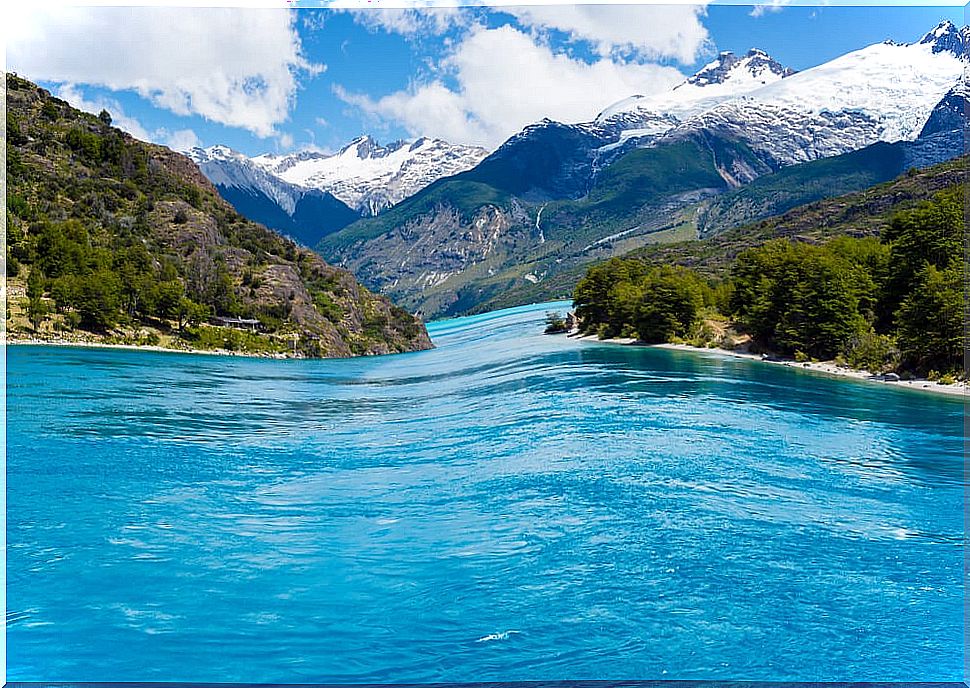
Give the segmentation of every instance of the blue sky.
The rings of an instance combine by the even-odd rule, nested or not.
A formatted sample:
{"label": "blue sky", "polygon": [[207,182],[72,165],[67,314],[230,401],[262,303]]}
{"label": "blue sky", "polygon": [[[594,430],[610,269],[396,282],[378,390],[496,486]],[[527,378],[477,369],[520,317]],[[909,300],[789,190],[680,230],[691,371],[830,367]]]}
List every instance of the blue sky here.
{"label": "blue sky", "polygon": [[334,150],[367,132],[383,141],[426,135],[493,148],[526,124],[546,116],[563,121],[583,121],[620,98],[667,88],[709,61],[718,51],[762,48],[784,64],[801,70],[881,40],[914,41],[944,18],[963,25],[963,7],[740,6],[715,4],[706,6],[604,5],[411,9],[283,9],[163,7],[76,7],[24,8],[13,18],[7,45],[7,68],[37,81],[76,106],[95,111],[106,106],[118,124],[135,135],[179,148],[222,143],[248,154],[306,149]]}

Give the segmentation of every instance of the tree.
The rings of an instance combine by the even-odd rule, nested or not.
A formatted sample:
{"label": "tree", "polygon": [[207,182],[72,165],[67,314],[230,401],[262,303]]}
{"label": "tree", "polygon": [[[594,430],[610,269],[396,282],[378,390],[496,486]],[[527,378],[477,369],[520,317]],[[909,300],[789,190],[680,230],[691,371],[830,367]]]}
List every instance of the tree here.
{"label": "tree", "polygon": [[102,140],[97,134],[80,128],[74,128],[67,133],[65,140],[69,148],[80,154],[84,158],[93,163],[97,163],[101,162],[102,154]]}
{"label": "tree", "polygon": [[895,215],[883,239],[890,245],[892,274],[888,281],[882,311],[883,319],[888,321],[912,290],[919,279],[918,275],[927,263],[943,271],[952,265],[962,264],[964,257],[964,187],[958,186],[939,193],[930,201],[925,202],[916,208]]}
{"label": "tree", "polygon": [[117,321],[122,293],[122,285],[116,274],[107,270],[100,271],[76,278],[76,290],[74,306],[81,318],[82,325],[96,329],[105,329],[113,326]]}
{"label": "tree", "polygon": [[99,330],[109,328],[117,322],[122,296],[122,287],[118,276],[110,270],[102,269],[86,275],[65,275],[53,281],[51,291],[59,309],[73,309],[78,316],[80,325],[87,328]]}
{"label": "tree", "polygon": [[180,333],[185,327],[198,324],[208,318],[210,313],[209,308],[203,305],[197,303],[188,298],[182,298],[179,303],[178,316],[178,326]]}
{"label": "tree", "polygon": [[627,336],[633,334],[637,317],[637,313],[643,297],[643,288],[639,281],[635,282],[625,281],[617,282],[609,292],[607,309],[608,335],[614,335]]}
{"label": "tree", "polygon": [[110,114],[106,109],[102,109],[98,116],[99,120],[106,126],[110,126],[112,122],[112,118]]}
{"label": "tree", "polygon": [[674,268],[665,266],[650,273],[643,282],[639,306],[636,311],[636,331],[640,340],[651,343],[660,343],[669,341],[674,337],[681,337],[687,334],[691,327],[696,323],[704,302],[703,295],[699,280],[695,274],[683,268]]}
{"label": "tree", "polygon": [[140,243],[136,243],[116,253],[114,257],[114,268],[120,278],[122,286],[122,305],[126,313],[130,316],[154,314],[156,308],[157,294],[157,279],[150,254],[145,246]]}
{"label": "tree", "polygon": [[40,298],[28,298],[27,307],[28,318],[34,330],[38,331],[41,323],[43,322],[48,313],[48,308],[46,303]]}
{"label": "tree", "polygon": [[574,292],[574,303],[576,314],[585,332],[592,332],[604,324],[611,330],[619,331],[611,321],[610,307],[613,302],[614,288],[622,282],[633,283],[640,279],[646,272],[646,267],[639,261],[614,258],[604,263],[592,266],[578,284]]}
{"label": "tree", "polygon": [[561,313],[551,311],[546,313],[545,321],[546,323],[545,334],[555,334],[567,332],[566,322]]}
{"label": "tree", "polygon": [[39,268],[35,266],[31,269],[27,279],[26,294],[29,298],[40,298],[44,292],[46,281],[42,272]]}
{"label": "tree", "polygon": [[775,327],[774,342],[784,351],[790,353],[801,351],[813,357],[828,359],[844,351],[850,339],[866,329],[867,324],[859,309],[860,301],[859,295],[867,289],[868,283],[863,272],[826,250],[813,250],[807,246],[797,261],[790,265],[781,279],[783,285],[778,294],[783,301],[777,305],[781,317]]}
{"label": "tree", "polygon": [[48,278],[56,278],[65,275],[73,275],[87,272],[92,269],[95,257],[90,247],[90,238],[86,227],[79,220],[74,219],[56,223],[39,223],[37,228],[36,249],[36,264]]}
{"label": "tree", "polygon": [[784,266],[792,260],[793,245],[786,240],[775,240],[745,251],[738,255],[731,269],[732,289],[729,296],[729,311],[741,327],[762,343],[767,343],[773,338],[775,325],[779,319],[778,278]]}
{"label": "tree", "polygon": [[178,319],[180,316],[181,307],[185,292],[183,284],[177,279],[170,280],[158,283],[156,291],[156,314],[160,317],[170,319]]}
{"label": "tree", "polygon": [[962,368],[965,342],[964,327],[964,298],[961,266],[954,266],[946,270],[941,270],[928,263],[916,274],[914,289],[904,299],[896,315],[899,331],[899,346],[904,364],[924,373],[929,371],[952,372]]}
{"label": "tree", "polygon": [[788,353],[801,352],[818,358],[830,358],[844,351],[849,340],[868,329],[867,321],[860,309],[861,304],[871,305],[875,300],[875,287],[867,271],[838,254],[831,247],[794,243],[782,239],[770,242],[740,254],[733,268],[734,291],[731,297],[731,308],[739,324],[761,344]]}
{"label": "tree", "polygon": [[27,279],[26,294],[28,299],[27,304],[27,310],[28,318],[35,331],[38,329],[41,323],[48,313],[48,308],[42,297],[44,292],[46,282],[42,273],[39,268],[33,267],[30,272]]}

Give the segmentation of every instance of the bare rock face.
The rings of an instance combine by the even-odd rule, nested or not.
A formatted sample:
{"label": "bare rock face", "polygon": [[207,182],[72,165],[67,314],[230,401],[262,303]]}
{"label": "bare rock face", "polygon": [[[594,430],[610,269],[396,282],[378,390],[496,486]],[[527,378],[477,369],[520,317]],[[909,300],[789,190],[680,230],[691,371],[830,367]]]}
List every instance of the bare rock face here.
{"label": "bare rock face", "polygon": [[529,218],[521,208],[506,209],[493,206],[480,207],[472,217],[465,217],[451,206],[439,206],[427,215],[397,227],[371,241],[363,241],[347,248],[346,255],[351,257],[343,264],[368,283],[391,285],[400,302],[420,312],[432,314],[444,312],[458,299],[458,293],[470,273],[486,275],[505,266],[510,258],[536,243]]}

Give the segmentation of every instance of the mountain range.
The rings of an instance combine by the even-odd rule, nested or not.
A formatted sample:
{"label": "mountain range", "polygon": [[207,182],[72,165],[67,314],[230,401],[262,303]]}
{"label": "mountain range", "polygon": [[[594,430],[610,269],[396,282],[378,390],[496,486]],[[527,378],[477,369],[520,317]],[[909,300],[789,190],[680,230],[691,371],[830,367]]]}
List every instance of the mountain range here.
{"label": "mountain range", "polygon": [[[368,138],[358,139],[333,157],[312,153],[248,158],[219,149],[228,162],[216,164],[214,148],[192,154],[224,196],[263,193],[291,218],[306,217],[305,243],[313,243],[324,257],[354,272],[364,283],[427,317],[452,315],[569,293],[566,276],[577,274],[577,266],[651,244],[705,237],[823,198],[859,190],[959,155],[963,151],[968,89],[965,74],[970,58],[970,29],[943,22],[914,43],[877,43],[797,73],[756,48],[742,55],[725,52],[668,92],[631,96],[602,110],[593,121],[575,124],[543,120],[525,128],[491,153],[427,139],[382,148]],[[361,216],[352,220],[333,209],[336,200]],[[301,212],[311,202],[327,211]],[[420,164],[413,152],[428,149]],[[410,177],[402,172],[413,167],[421,172]]]}
{"label": "mountain range", "polygon": [[308,151],[285,155],[264,154],[251,158],[222,145],[191,149],[188,154],[224,197],[241,213],[291,237],[305,245],[312,246],[324,237],[365,216],[370,216],[416,193],[440,177],[452,175],[473,167],[487,155],[487,150],[473,146],[453,145],[439,139],[421,138],[411,141],[398,141],[383,147],[370,136],[361,136],[334,154]]}
{"label": "mountain range", "polygon": [[569,292],[555,277],[580,265],[653,243],[698,238],[823,197],[849,192],[896,177],[910,167],[930,165],[957,156],[963,149],[964,74],[970,30],[944,23],[913,44],[879,43],[795,74],[756,49],[739,58],[726,53],[666,94],[629,98],[606,109],[592,122],[571,125],[546,120],[524,129],[471,170],[438,181],[376,217],[363,219],[325,238],[317,247],[325,257],[350,269],[366,283],[429,317],[486,309],[495,303],[563,295]]}

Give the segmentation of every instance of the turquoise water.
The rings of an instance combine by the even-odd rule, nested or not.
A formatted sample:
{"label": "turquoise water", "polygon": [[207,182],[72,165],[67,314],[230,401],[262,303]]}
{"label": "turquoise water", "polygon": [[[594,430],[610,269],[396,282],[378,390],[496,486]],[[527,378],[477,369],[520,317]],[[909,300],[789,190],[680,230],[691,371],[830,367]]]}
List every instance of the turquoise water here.
{"label": "turquoise water", "polygon": [[540,334],[545,307],[538,306],[431,324],[437,350],[389,357],[338,361],[277,361],[125,351],[19,346],[8,349],[8,678],[12,680],[376,682],[615,678],[815,680],[959,680],[962,675],[962,404],[958,401],[722,357],[571,341]]}

